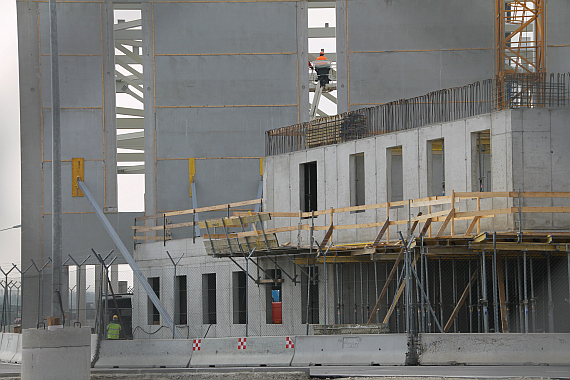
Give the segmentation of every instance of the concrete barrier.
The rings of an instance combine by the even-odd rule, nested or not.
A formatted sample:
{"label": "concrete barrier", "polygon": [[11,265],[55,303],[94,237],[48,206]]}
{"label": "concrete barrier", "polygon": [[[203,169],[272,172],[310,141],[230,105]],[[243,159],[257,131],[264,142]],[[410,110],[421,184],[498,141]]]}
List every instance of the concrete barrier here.
{"label": "concrete barrier", "polygon": [[19,334],[9,333],[3,333],[2,337],[2,341],[0,345],[0,361],[5,362],[11,362],[11,361],[17,353],[18,348]]}
{"label": "concrete barrier", "polygon": [[95,366],[97,368],[144,367],[184,368],[188,367],[192,353],[192,340],[182,339],[150,339],[146,340],[102,340],[100,349],[99,358]]}
{"label": "concrete barrier", "polygon": [[94,358],[96,353],[97,338],[97,334],[91,334],[90,342],[91,350],[91,360],[92,362]]}
{"label": "concrete barrier", "polygon": [[14,334],[18,336],[18,340],[16,352],[15,354],[10,361],[10,363],[14,363],[21,364],[22,362],[22,334]]}
{"label": "concrete barrier", "polygon": [[24,329],[22,340],[22,357],[21,380],[34,380],[38,379],[51,380],[90,380],[90,327],[83,328],[60,328],[52,330],[46,329]]}
{"label": "concrete barrier", "polygon": [[297,336],[292,366],[323,365],[405,365],[407,346],[407,340],[405,334],[382,334],[377,335],[323,336]]}
{"label": "concrete barrier", "polygon": [[570,334],[478,334],[451,334],[420,334],[419,361],[421,365],[444,365],[455,364],[478,365],[529,365],[533,364],[570,365]]}
{"label": "concrete barrier", "polygon": [[190,364],[191,367],[204,367],[213,366],[217,367],[226,366],[290,366],[294,354],[295,346],[295,337],[279,336],[274,337],[247,337],[196,339],[193,340],[193,352]]}

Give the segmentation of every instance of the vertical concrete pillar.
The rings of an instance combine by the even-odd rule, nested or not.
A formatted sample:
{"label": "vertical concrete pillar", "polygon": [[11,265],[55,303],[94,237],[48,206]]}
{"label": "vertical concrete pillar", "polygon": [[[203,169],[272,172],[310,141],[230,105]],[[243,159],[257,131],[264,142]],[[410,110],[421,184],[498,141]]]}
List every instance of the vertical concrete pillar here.
{"label": "vertical concrete pillar", "polygon": [[349,84],[348,75],[349,65],[348,42],[348,38],[347,25],[348,21],[347,14],[348,0],[336,0],[336,40],[337,62],[337,113],[343,113],[349,111]]}
{"label": "vertical concrete pillar", "polygon": [[83,266],[77,269],[76,274],[77,278],[76,282],[77,286],[77,292],[78,298],[75,299],[79,301],[75,306],[78,310],[78,320],[82,325],[86,325],[86,268],[87,267]]}
{"label": "vertical concrete pillar", "polygon": [[309,121],[309,81],[307,73],[307,64],[309,60],[308,53],[308,1],[302,1],[298,3],[297,10],[297,25],[300,25],[297,29],[297,43],[298,65],[298,107],[299,113],[298,122],[305,122]]}

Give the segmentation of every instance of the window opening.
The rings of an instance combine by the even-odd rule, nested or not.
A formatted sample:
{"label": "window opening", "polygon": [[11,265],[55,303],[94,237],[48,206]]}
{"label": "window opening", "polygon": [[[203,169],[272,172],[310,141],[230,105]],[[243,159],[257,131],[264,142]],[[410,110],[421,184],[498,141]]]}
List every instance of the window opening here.
{"label": "window opening", "polygon": [[[153,303],[149,297],[147,302],[148,306],[148,321],[147,321],[149,325],[160,325],[160,315],[156,307]],[[148,280],[149,284],[156,295],[159,300],[160,298],[160,277],[149,277]]]}
{"label": "window opening", "polygon": [[388,201],[394,202],[403,200],[403,174],[402,151],[402,146],[387,148],[387,179]]}
{"label": "window opening", "polygon": [[428,161],[428,196],[436,196],[445,195],[445,170],[444,139],[439,139],[435,140],[427,141]]}
{"label": "window opening", "polygon": [[176,276],[176,283],[175,306],[175,324],[180,325],[187,325],[187,275],[182,275],[180,276]]}
{"label": "window opening", "polygon": [[266,280],[268,281],[266,284],[266,324],[282,324],[282,274],[280,269],[270,269],[266,271]]}
{"label": "window opening", "polygon": [[[350,206],[358,206],[365,205],[365,168],[364,153],[360,153],[356,154],[350,155],[349,161],[350,179]],[[364,212],[364,209],[359,211],[354,211],[351,213]]]}
{"label": "window opening", "polygon": [[[314,266],[304,268],[307,269],[301,273],[301,293],[302,311],[302,323],[317,324],[319,323],[319,300],[318,277],[318,267]],[[309,277],[305,273],[306,271],[309,275]]]}
{"label": "window opening", "polygon": [[301,201],[301,205],[300,209],[304,212],[318,211],[317,204],[317,162],[308,162],[300,165],[300,181]]}
{"label": "window opening", "polygon": [[233,303],[233,324],[245,324],[247,317],[246,290],[246,273],[242,271],[237,272],[233,272],[232,275]]}
{"label": "window opening", "polygon": [[491,176],[492,172],[490,130],[486,130],[484,131],[476,132],[472,133],[472,191],[486,192],[490,192],[492,188],[492,180]]}
{"label": "window opening", "polygon": [[202,274],[202,296],[203,318],[203,324],[216,324],[216,274],[214,273]]}
{"label": "window opening", "polygon": [[120,212],[127,212],[144,211],[144,191],[145,187],[144,170],[144,107],[142,49],[143,40],[142,23],[140,4],[114,4],[114,46],[116,94],[117,162],[117,175],[118,207]]}

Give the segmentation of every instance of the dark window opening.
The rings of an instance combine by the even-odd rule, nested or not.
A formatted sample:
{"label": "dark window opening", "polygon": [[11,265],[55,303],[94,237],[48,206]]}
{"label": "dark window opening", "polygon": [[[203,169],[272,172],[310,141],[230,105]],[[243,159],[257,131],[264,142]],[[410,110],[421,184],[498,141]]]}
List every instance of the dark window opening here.
{"label": "dark window opening", "polygon": [[397,147],[389,148],[387,150],[387,179],[388,201],[391,202],[403,201],[403,174],[402,145]]}
{"label": "dark window opening", "polygon": [[266,271],[266,279],[272,279],[275,281],[266,284],[266,324],[282,324],[282,274],[280,269],[271,269]]}
{"label": "dark window opening", "polygon": [[246,273],[242,271],[238,272],[233,272],[232,275],[233,301],[233,324],[245,324],[247,317],[246,290]]}
{"label": "dark window opening", "polygon": [[301,211],[306,212],[317,211],[317,162],[308,162],[310,163],[300,164],[300,175],[301,207]]}
{"label": "dark window opening", "polygon": [[[364,157],[364,153],[360,153],[358,154],[350,155],[349,161],[350,177],[350,206],[358,206],[365,205],[365,174]],[[364,210],[360,210],[358,211],[353,211],[353,213],[364,212]]]}
{"label": "dark window opening", "polygon": [[[319,299],[318,276],[318,267],[313,266],[304,268],[301,278],[301,288],[302,296],[301,294],[302,310],[302,323],[304,324],[308,322],[310,324],[319,324]],[[309,273],[309,277],[304,273],[305,272]]]}
{"label": "dark window opening", "polygon": [[[157,308],[153,303],[149,297],[147,302],[148,308],[147,307],[148,313],[147,323],[150,325],[160,325],[160,315]],[[160,277],[148,277],[148,282],[158,299],[160,299]]]}
{"label": "dark window opening", "polygon": [[208,274],[202,274],[202,294],[203,316],[203,324],[216,324],[216,273],[210,273]]}
{"label": "dark window opening", "polygon": [[187,275],[181,276],[176,276],[175,309],[175,324],[180,325],[187,325]]}

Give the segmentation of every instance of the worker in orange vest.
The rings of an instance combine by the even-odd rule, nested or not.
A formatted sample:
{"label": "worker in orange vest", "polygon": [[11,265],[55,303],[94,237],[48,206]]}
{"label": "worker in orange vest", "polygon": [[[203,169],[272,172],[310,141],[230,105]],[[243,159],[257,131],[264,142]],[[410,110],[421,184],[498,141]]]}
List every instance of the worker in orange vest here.
{"label": "worker in orange vest", "polygon": [[323,87],[330,82],[329,77],[330,67],[331,67],[330,63],[324,54],[324,49],[322,49],[314,64],[315,69],[317,73],[317,77],[322,87]]}

